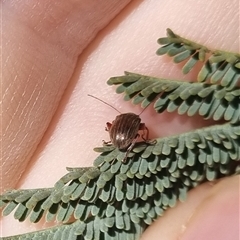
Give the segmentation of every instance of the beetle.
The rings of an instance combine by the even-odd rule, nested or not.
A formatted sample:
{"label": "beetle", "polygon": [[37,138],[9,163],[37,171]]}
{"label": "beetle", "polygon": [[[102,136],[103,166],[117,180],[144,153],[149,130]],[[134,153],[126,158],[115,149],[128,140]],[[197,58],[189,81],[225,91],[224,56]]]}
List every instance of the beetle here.
{"label": "beetle", "polygon": [[[116,116],[115,120],[111,123],[107,121],[105,130],[109,132],[110,140],[111,141],[105,142],[107,141],[102,141],[107,145],[111,144],[120,150],[126,150],[126,152],[122,162],[126,162],[127,157],[130,152],[133,148],[136,143],[138,138],[141,137],[145,142],[149,139],[148,138],[149,131],[145,124],[141,122],[141,118],[139,116],[143,111],[138,115],[133,113],[122,113],[112,106],[104,101],[92,95],[88,94],[88,96],[92,97],[100,101],[116,110],[116,111],[120,113],[120,115]],[[142,136],[138,133],[141,129],[143,132]],[[147,108],[143,109],[144,110]]]}

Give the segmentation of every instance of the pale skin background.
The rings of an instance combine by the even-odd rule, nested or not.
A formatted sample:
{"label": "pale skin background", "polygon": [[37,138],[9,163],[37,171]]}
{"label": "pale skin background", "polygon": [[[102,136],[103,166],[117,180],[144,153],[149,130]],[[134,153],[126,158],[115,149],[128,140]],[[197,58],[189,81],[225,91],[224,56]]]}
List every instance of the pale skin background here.
{"label": "pale skin background", "polygon": [[[216,48],[239,53],[239,0],[203,0],[189,1],[174,0],[162,1],[156,0],[136,1],[124,0],[120,1],[114,0],[103,1],[91,0],[68,1],[36,0],[10,0],[2,2],[2,33],[3,53],[2,64],[3,70],[2,79],[2,132],[3,136],[1,170],[2,190],[13,188],[28,188],[51,187],[66,171],[66,166],[75,167],[90,166],[97,155],[91,148],[101,145],[102,139],[109,140],[108,135],[104,130],[106,121],[112,121],[116,115],[115,111],[91,98],[87,97],[88,92],[110,103],[123,112],[140,112],[140,108],[134,107],[129,103],[123,102],[122,97],[115,94],[113,87],[108,87],[105,83],[109,77],[123,74],[124,70],[155,76],[189,80],[195,78],[195,71],[187,76],[182,76],[180,66],[171,64],[168,58],[155,56],[155,52],[158,47],[156,39],[165,35],[165,30],[169,27],[179,34],[212,48]],[[141,239],[181,240],[220,239],[239,240],[239,177],[229,177],[214,184],[207,183],[191,191],[186,202],[168,211],[145,232]],[[151,109],[147,109],[142,116],[142,120],[150,127],[151,137],[160,137],[188,131],[209,124],[198,118],[189,119],[184,116],[179,117],[175,114],[164,114],[157,116]],[[19,223],[10,216],[2,219],[2,236],[12,235],[40,229],[50,225],[44,224]]]}

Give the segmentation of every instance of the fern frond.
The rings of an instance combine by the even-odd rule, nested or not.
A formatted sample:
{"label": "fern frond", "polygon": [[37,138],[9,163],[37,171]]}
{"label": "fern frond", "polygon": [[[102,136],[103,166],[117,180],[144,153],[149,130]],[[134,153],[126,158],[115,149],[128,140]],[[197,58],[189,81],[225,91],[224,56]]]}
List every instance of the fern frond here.
{"label": "fern frond", "polygon": [[[115,234],[124,234],[119,232],[120,226],[129,226],[130,223],[150,225],[158,216],[162,215],[167,208],[175,206],[178,199],[182,201],[186,198],[187,192],[192,188],[207,180],[211,181],[222,177],[231,175],[239,171],[240,161],[240,127],[229,124],[214,126],[192,132],[157,140],[155,144],[138,143],[131,153],[126,164],[121,163],[122,152],[112,147],[97,148],[97,152],[102,152],[95,162],[96,167],[87,169],[84,173],[82,169],[68,169],[72,171],[59,180],[68,179],[62,187],[57,183],[55,188],[30,190],[14,190],[1,196],[1,205],[5,216],[15,210],[15,217],[21,221],[25,220],[30,215],[30,221],[35,222],[39,221],[41,217],[45,215],[45,220],[50,221],[56,218],[60,222],[66,223],[73,217],[85,224],[84,230],[89,228],[88,223],[93,217],[112,222],[117,225],[111,231]],[[70,234],[72,227],[68,224],[58,228],[58,232],[47,230],[44,234],[52,239],[64,239],[65,233]],[[99,188],[99,179],[104,179],[104,184]],[[80,181],[85,173],[84,184]],[[131,216],[131,221],[126,220],[127,216]],[[22,236],[15,239],[27,239]],[[90,191],[90,198],[86,198]],[[41,232],[37,234],[42,238]],[[83,229],[82,225],[77,228]],[[126,235],[131,236],[129,231]]]}
{"label": "fern frond", "polygon": [[[169,207],[173,207],[178,199],[183,200],[185,199],[187,191],[205,181],[210,181],[236,173],[239,166],[240,152],[240,127],[229,124],[214,126],[175,136],[165,138],[157,139],[154,144],[138,143],[130,154],[126,164],[122,164],[123,152],[110,146],[106,146],[101,148],[97,148],[97,152],[102,152],[95,162],[96,167],[85,169],[84,173],[82,169],[74,169],[59,180],[68,179],[62,187],[57,183],[54,188],[31,190],[13,190],[1,196],[1,205],[4,209],[2,214],[7,215],[15,210],[15,218],[21,221],[25,220],[29,215],[32,222],[38,222],[45,214],[45,220],[50,221],[56,218],[58,222],[67,223],[71,217],[85,221],[91,216],[101,217],[99,218],[111,217],[118,211],[123,213],[134,214],[137,212],[137,217],[141,219],[147,224],[155,219],[165,209]],[[144,212],[146,201],[152,205],[150,217],[148,211]],[[84,174],[84,183],[80,180]]]}
{"label": "fern frond", "polygon": [[29,233],[18,235],[13,236],[9,237],[4,237],[0,239],[5,240],[30,240],[35,239],[44,240],[42,239],[51,240],[78,240],[83,239],[85,238],[80,238],[75,234],[76,230],[81,224],[80,220],[75,222],[70,224],[61,225],[46,229]]}
{"label": "fern frond", "polygon": [[72,223],[57,226],[40,231],[8,237],[0,238],[3,240],[26,240],[35,239],[44,240],[42,239],[51,240],[82,240],[89,239],[87,240],[104,239],[122,239],[131,240],[138,239],[147,225],[142,222],[137,221],[137,224],[131,219],[129,215],[125,214],[119,214],[113,217],[100,218],[96,217],[89,218],[87,222],[76,221]]}
{"label": "fern frond", "polygon": [[110,85],[120,85],[116,90],[117,93],[125,93],[124,99],[128,100],[132,99],[133,104],[137,104],[142,103],[142,108],[147,106],[151,103],[155,101],[154,108],[157,113],[161,113],[166,110],[166,111],[171,112],[178,111],[178,114],[187,114],[188,116],[192,116],[198,113],[206,119],[212,118],[216,121],[222,119],[234,123],[239,122],[240,118],[240,89],[236,87],[230,90],[222,86],[199,83],[193,83],[162,79],[126,72],[124,76],[113,77],[109,79],[107,83]]}
{"label": "fern frond", "polygon": [[233,89],[240,81],[240,54],[221,51],[219,50],[211,50],[204,46],[183,38],[176,34],[171,30],[167,28],[167,37],[162,38],[158,39],[158,44],[164,45],[156,51],[158,55],[162,55],[166,54],[171,57],[173,57],[173,61],[176,63],[185,62],[185,64],[182,69],[183,73],[185,74],[189,73],[198,62],[202,62],[203,66],[199,73],[197,78],[199,82],[204,82],[209,80],[212,84],[219,83],[223,86],[229,89]]}
{"label": "fern frond", "polygon": [[[228,123],[227,124],[209,127],[175,136],[165,138],[157,139],[155,144],[142,143],[137,145],[129,155],[130,159],[126,164],[121,164],[118,175],[121,180],[121,184],[116,186],[119,190],[119,187],[126,189],[126,185],[123,185],[124,180],[126,183],[131,179],[143,179],[145,177],[149,178],[154,175],[159,176],[169,175],[173,174],[173,177],[181,178],[186,172],[189,167],[193,171],[200,171],[199,181],[214,180],[208,176],[208,170],[213,168],[215,172],[215,175],[218,179],[226,170],[221,171],[220,165],[229,164],[232,160],[234,165],[239,165],[240,151],[240,127],[237,125],[235,126]],[[107,147],[103,147],[100,157],[110,155],[112,163],[106,162],[101,166],[113,164],[112,165],[120,163],[114,163],[114,160],[119,158],[117,154],[122,154],[119,150],[110,152],[108,152]],[[115,169],[111,167],[109,171],[113,170],[116,175]],[[119,181],[116,179],[115,184]],[[96,149],[100,152],[100,148]],[[154,180],[156,184],[158,180]],[[191,174],[189,171],[189,177]],[[148,179],[149,182],[152,179]]]}
{"label": "fern frond", "polygon": [[[0,238],[2,240],[30,240],[35,239],[44,240],[42,239],[51,240],[61,240],[64,238],[61,237],[65,234],[62,234],[66,231],[69,231],[69,233],[71,229],[71,225],[64,225],[62,226],[58,226],[51,228],[33,232],[29,233],[12,236],[8,237],[4,237]],[[69,240],[71,239],[73,240],[77,239],[76,236],[72,235],[70,236],[73,238],[68,238],[68,237],[70,234],[64,239]]]}

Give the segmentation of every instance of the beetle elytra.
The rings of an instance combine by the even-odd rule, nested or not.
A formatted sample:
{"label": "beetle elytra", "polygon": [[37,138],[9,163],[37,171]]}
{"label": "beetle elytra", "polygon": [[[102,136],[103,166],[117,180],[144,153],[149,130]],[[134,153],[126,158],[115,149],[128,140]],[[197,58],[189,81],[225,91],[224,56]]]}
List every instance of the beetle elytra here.
{"label": "beetle elytra", "polygon": [[[116,116],[115,120],[112,123],[108,122],[107,123],[106,131],[109,131],[110,141],[107,142],[103,141],[105,145],[106,144],[111,144],[120,150],[126,150],[126,152],[124,158],[121,162],[126,162],[127,157],[130,152],[133,148],[139,136],[145,141],[149,140],[148,139],[148,135],[149,131],[145,124],[141,122],[139,115],[132,113],[123,113],[123,114],[120,112],[115,108],[106,102],[92,95],[88,94],[88,96],[92,97],[100,101],[116,110],[116,111],[120,113],[120,115]],[[144,132],[141,135],[138,133],[141,129]]]}

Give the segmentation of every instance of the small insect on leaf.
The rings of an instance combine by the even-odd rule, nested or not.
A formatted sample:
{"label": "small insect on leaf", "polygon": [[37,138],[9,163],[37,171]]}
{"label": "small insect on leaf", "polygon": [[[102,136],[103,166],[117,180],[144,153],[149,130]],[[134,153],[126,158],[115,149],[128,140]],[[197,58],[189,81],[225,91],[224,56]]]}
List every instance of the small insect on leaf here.
{"label": "small insect on leaf", "polygon": [[[146,127],[144,123],[141,123],[141,119],[138,114],[130,113],[122,113],[112,106],[104,101],[92,95],[88,94],[88,96],[92,97],[100,101],[116,110],[116,111],[120,113],[120,115],[116,116],[115,120],[112,123],[108,122],[107,123],[106,131],[109,131],[110,141],[106,142],[105,140],[104,143],[105,145],[109,145],[111,144],[120,150],[126,150],[126,152],[124,158],[121,162],[126,162],[127,157],[137,141],[138,137],[141,137],[145,141],[147,141],[149,132],[148,128]],[[144,133],[140,135],[139,130],[145,131],[144,132]]]}

